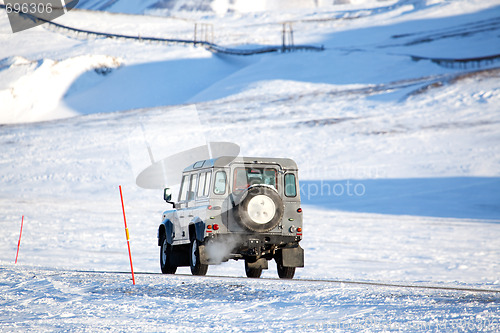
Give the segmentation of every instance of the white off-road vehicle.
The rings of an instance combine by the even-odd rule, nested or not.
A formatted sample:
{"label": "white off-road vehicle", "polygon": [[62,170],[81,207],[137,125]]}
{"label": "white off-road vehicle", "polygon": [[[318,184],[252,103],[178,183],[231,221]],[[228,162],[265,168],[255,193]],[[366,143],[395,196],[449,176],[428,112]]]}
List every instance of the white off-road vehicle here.
{"label": "white off-road vehicle", "polygon": [[268,269],[268,261],[273,259],[276,261],[279,278],[293,279],[296,267],[304,267],[304,252],[299,243],[302,238],[302,210],[300,206],[300,199],[297,164],[292,160],[280,158],[224,157],[200,161],[189,166],[183,171],[178,200],[173,202],[170,188],[164,190],[164,198],[175,209],[165,211],[158,232],[158,244],[160,248],[160,261],[161,271],[166,274],[174,274],[178,266],[190,266],[193,275],[205,275],[210,264],[219,264],[230,259],[245,259],[245,270],[248,277],[259,278],[263,269]]}

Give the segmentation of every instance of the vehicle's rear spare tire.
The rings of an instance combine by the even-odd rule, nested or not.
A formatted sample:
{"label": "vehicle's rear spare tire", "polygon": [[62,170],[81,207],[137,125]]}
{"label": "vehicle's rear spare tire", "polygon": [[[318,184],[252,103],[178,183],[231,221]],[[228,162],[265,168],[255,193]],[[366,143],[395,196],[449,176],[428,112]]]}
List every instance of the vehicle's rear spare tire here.
{"label": "vehicle's rear spare tire", "polygon": [[235,215],[241,225],[251,231],[258,232],[265,232],[271,230],[277,226],[283,217],[284,208],[282,199],[277,192],[272,186],[262,185],[253,185],[244,192],[239,197],[235,206]]}

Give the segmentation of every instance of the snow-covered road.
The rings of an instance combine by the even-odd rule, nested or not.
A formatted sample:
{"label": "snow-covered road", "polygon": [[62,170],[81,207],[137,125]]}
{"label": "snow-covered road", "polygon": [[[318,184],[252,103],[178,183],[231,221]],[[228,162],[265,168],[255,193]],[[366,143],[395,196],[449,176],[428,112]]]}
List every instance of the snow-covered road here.
{"label": "snow-covered road", "polygon": [[25,267],[20,268],[7,265],[0,270],[0,285],[1,297],[0,328],[4,331],[93,331],[190,332],[194,330],[201,332],[274,332],[399,331],[452,332],[473,331],[495,332],[500,328],[498,313],[499,293],[482,293],[348,285],[335,283],[210,277],[143,275],[137,276],[137,284],[133,286],[127,274],[92,273]]}

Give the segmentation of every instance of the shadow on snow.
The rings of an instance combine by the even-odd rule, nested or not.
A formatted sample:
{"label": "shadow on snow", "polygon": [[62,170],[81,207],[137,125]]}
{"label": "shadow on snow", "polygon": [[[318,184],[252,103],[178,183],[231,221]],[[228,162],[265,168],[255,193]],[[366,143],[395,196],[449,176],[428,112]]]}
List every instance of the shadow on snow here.
{"label": "shadow on snow", "polygon": [[500,177],[451,177],[445,178],[372,179],[360,180],[303,180],[300,186],[302,203],[332,209],[354,212],[402,215],[427,216],[449,218],[484,219],[500,221]]}

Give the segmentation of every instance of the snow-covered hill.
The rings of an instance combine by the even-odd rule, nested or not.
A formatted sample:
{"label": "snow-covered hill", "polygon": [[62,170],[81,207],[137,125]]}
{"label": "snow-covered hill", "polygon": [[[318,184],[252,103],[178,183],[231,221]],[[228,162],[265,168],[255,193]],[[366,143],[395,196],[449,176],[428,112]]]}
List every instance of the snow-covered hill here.
{"label": "snow-covered hill", "polygon": [[[259,0],[255,1],[245,0],[149,0],[145,1],[135,0],[112,0],[108,1],[90,0],[80,0],[78,8],[106,11],[120,13],[141,14],[148,11],[177,13],[180,12],[209,12],[223,15],[229,12],[234,12],[238,13],[279,11],[299,9],[300,10],[307,9],[328,8],[332,9],[336,6],[350,4],[364,7],[365,8],[378,5],[385,0],[372,0]],[[402,0],[401,2],[425,4],[427,0]]]}
{"label": "snow-covered hill", "polygon": [[[463,72],[461,68],[448,69],[426,61],[416,61],[412,56],[436,58],[473,58],[499,54],[498,35],[499,7],[488,1],[478,2],[476,10],[472,12],[470,1],[425,7],[406,5],[400,1],[400,6],[388,6],[365,10],[356,9],[338,12],[322,9],[302,13],[291,10],[269,15],[264,12],[257,14],[195,17],[205,23],[214,26],[214,41],[221,45],[279,45],[281,41],[281,21],[294,20],[294,43],[325,45],[326,51],[317,53],[276,54],[239,58],[214,55],[200,48],[184,47],[168,47],[102,39],[75,39],[73,34],[67,35],[64,30],[49,30],[44,26],[14,35],[8,32],[8,21],[4,15],[1,26],[4,46],[1,51],[0,123],[36,121],[89,113],[121,111],[131,109],[208,101],[239,94],[262,85],[274,93],[282,90],[283,81],[290,85],[305,84],[300,89],[304,93],[321,83],[323,89],[339,90],[343,87],[371,88],[382,85],[391,85],[389,89],[394,90],[394,81],[416,80],[413,89],[442,80],[443,75]],[[76,11],[62,17],[56,22],[78,28],[140,36],[192,39],[194,22],[170,17],[147,17]],[[403,84],[399,84],[400,97],[404,95]],[[384,95],[384,91],[374,91],[379,97]]]}
{"label": "snow-covered hill", "polygon": [[[495,0],[419,1],[296,1],[276,11],[275,2],[213,1],[118,1],[82,1],[79,7],[101,11],[74,10],[56,20],[61,24],[82,29],[140,36],[192,39],[195,22],[214,26],[214,43],[240,48],[281,44],[282,21],[293,21],[295,44],[325,45],[323,52],[276,53],[241,57],[212,53],[201,47],[151,44],[78,35],[46,25],[12,35],[5,12],[0,11],[0,306],[0,331],[89,330],[190,331],[194,325],[200,331],[455,331],[497,331],[499,319],[500,190],[500,61],[436,62],[442,58],[478,58],[500,54],[500,4]],[[136,271],[159,272],[156,229],[165,205],[160,191],[137,188],[134,180],[141,165],[149,161],[146,147],[132,145],[138,137],[148,141],[157,160],[191,146],[194,141],[229,141],[239,144],[242,155],[292,157],[299,164],[304,217],[305,268],[297,270],[297,278],[306,279],[482,289],[494,292],[451,291],[302,281],[286,283],[245,279],[242,261],[210,267],[209,274],[222,277],[201,279],[184,276],[138,275],[136,287],[130,285],[128,275],[91,273],[87,271],[126,271],[129,267],[118,188],[122,184]],[[19,263],[14,265],[21,215],[25,216]],[[178,109],[190,116],[190,122],[178,127]],[[274,278],[277,270],[272,263],[264,278]],[[186,4],[210,4],[210,9],[200,10]]]}

